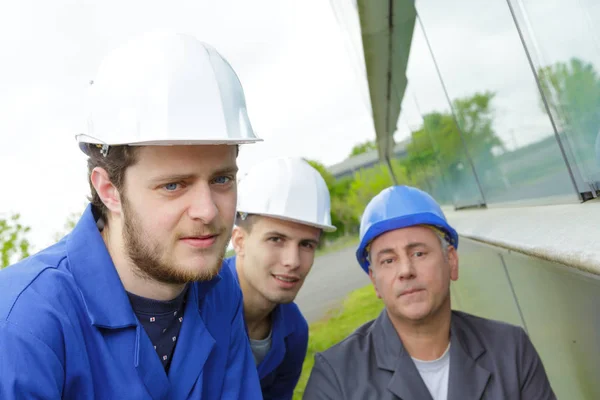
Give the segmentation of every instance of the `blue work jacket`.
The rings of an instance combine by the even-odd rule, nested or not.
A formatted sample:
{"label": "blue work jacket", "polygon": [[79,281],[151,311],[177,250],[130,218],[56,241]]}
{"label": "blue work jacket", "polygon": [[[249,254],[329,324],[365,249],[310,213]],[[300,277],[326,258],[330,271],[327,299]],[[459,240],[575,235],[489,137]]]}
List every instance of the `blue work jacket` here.
{"label": "blue work jacket", "polygon": [[[294,389],[298,382],[307,350],[308,340],[308,324],[296,304],[292,302],[287,304],[281,304],[275,307],[272,316],[272,345],[262,362],[257,366],[263,398],[280,400],[287,399],[292,399]],[[235,256],[224,259],[224,269],[229,269],[239,283],[237,274]]]}
{"label": "blue work jacket", "polygon": [[180,334],[167,375],[150,340],[134,312],[88,206],[72,233],[56,244],[0,272],[0,399],[154,399],[237,399],[261,399],[259,380],[245,329],[241,291],[229,269],[224,269],[212,281],[190,284]]}

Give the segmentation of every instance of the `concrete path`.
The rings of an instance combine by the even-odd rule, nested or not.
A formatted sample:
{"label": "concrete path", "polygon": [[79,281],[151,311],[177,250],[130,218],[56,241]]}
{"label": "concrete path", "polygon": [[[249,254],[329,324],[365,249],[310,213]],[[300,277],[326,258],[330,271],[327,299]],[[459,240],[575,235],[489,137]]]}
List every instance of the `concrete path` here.
{"label": "concrete path", "polygon": [[349,293],[370,283],[368,276],[359,266],[354,255],[355,245],[348,248],[321,256],[316,259],[311,271],[308,276],[295,301],[309,323],[313,322],[321,318],[332,308],[338,306]]}

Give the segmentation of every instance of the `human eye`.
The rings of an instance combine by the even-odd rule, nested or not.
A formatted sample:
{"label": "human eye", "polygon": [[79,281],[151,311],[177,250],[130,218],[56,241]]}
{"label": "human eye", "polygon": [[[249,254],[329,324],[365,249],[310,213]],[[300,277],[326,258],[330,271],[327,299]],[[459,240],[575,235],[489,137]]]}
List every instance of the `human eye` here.
{"label": "human eye", "polygon": [[309,249],[309,250],[313,250],[315,248],[315,244],[310,242],[307,242],[302,244],[303,247]]}
{"label": "human eye", "polygon": [[163,187],[166,191],[171,192],[175,191],[181,186],[180,184],[175,182],[164,184]]}
{"label": "human eye", "polygon": [[393,258],[385,258],[380,261],[380,265],[387,266],[385,265],[389,265],[393,263]]}
{"label": "human eye", "polygon": [[231,182],[234,179],[230,176],[220,176],[213,179],[213,182],[219,185],[225,185]]}

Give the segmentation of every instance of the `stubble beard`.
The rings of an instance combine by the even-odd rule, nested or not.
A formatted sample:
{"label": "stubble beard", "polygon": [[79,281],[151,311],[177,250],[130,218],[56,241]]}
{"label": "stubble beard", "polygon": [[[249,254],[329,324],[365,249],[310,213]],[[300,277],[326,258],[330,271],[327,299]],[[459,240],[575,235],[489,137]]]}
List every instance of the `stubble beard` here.
{"label": "stubble beard", "polygon": [[[134,272],[140,277],[157,281],[162,283],[179,285],[197,281],[208,281],[214,278],[220,271],[226,251],[226,245],[220,245],[214,262],[199,269],[192,269],[164,260],[165,246],[150,239],[150,235],[145,234],[141,225],[139,216],[134,212],[125,199],[122,200],[124,219],[123,236],[125,249],[129,258],[135,267]],[[207,249],[204,251],[208,257],[216,249]],[[227,232],[221,232],[221,237]]]}

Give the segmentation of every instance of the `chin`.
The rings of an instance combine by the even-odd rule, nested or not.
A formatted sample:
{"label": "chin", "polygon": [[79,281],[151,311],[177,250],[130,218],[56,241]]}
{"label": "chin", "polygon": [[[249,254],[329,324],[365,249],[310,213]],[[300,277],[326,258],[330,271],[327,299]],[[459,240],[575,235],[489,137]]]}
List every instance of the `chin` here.
{"label": "chin", "polygon": [[268,297],[271,302],[277,304],[286,304],[291,303],[295,300],[296,296],[296,294],[292,295],[288,294],[286,295],[274,294]]}
{"label": "chin", "polygon": [[403,319],[414,321],[418,321],[426,319],[430,314],[431,310],[425,307],[413,307],[410,309],[396,309],[396,314]]}
{"label": "chin", "polygon": [[199,279],[208,275],[214,275],[218,274],[221,270],[222,266],[222,262],[218,258],[214,257],[201,257],[203,258],[192,260],[186,260],[186,262],[179,263],[178,270],[183,274],[190,276],[197,276]]}

